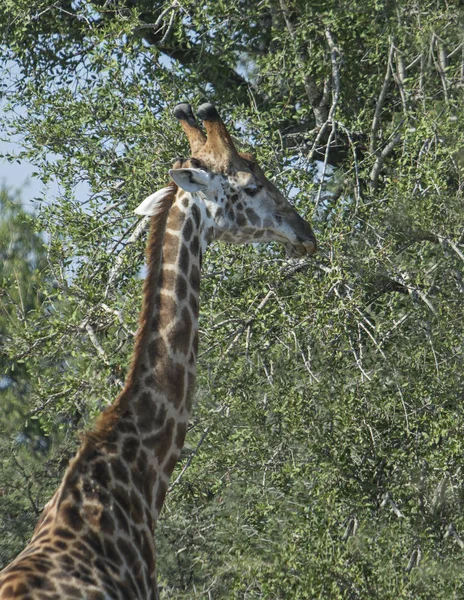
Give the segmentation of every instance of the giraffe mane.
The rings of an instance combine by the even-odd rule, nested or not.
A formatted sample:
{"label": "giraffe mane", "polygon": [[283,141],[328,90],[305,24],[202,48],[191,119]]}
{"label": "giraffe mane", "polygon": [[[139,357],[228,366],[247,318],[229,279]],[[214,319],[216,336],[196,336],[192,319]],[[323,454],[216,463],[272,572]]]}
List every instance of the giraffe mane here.
{"label": "giraffe mane", "polygon": [[132,360],[126,380],[125,386],[115,403],[124,405],[123,400],[126,392],[130,391],[135,382],[135,377],[140,359],[144,350],[146,339],[149,328],[149,321],[152,313],[161,269],[164,240],[168,214],[178,190],[178,186],[173,181],[167,186],[170,190],[161,201],[160,211],[151,218],[150,232],[146,252],[147,258],[148,272],[144,282],[143,291],[143,302]]}

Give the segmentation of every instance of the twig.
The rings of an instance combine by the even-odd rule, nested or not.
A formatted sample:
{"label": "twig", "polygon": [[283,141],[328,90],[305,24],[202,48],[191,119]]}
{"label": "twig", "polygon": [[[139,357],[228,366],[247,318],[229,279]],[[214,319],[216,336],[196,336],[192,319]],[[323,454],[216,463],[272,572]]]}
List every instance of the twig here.
{"label": "twig", "polygon": [[449,537],[453,537],[457,542],[461,549],[464,549],[464,542],[460,536],[458,534],[455,527],[454,523],[451,523],[447,529],[443,539],[447,539]]}
{"label": "twig", "polygon": [[315,201],[315,208],[317,209],[319,204],[325,178],[328,163],[330,147],[332,141],[335,134],[335,130],[334,123],[332,123],[332,128],[326,145],[326,149],[324,159],[323,168],[321,176],[317,195]]}
{"label": "twig", "polygon": [[458,46],[447,55],[447,59],[449,59],[463,47],[463,42],[461,42]]}
{"label": "twig", "polygon": [[[106,365],[111,368],[111,364],[105,351],[101,345],[92,327],[89,322],[86,322],[84,327],[87,332],[92,343],[97,351],[98,354]],[[124,382],[120,379],[115,377],[113,380],[120,388],[124,388]]]}
{"label": "twig", "polygon": [[70,391],[71,393],[72,387],[61,390],[59,392],[48,396],[47,400],[38,407],[32,410],[28,413],[30,417],[37,414],[43,410],[47,406],[55,402],[62,397],[67,396]]}
{"label": "twig", "polygon": [[446,239],[447,242],[456,253],[461,259],[464,263],[464,257],[463,253],[459,250],[458,246],[451,240],[450,239]]}
{"label": "twig", "polygon": [[[314,155],[323,136],[330,123],[333,127],[327,143],[324,162],[324,174],[326,167],[330,145],[335,133],[334,129],[335,125],[334,118],[340,95],[340,79],[337,56],[341,53],[335,44],[329,29],[325,29],[325,33],[331,53],[332,79],[332,85],[325,84],[323,99],[327,94],[329,87],[332,89],[332,103],[328,113],[327,117],[320,127],[307,158],[310,163],[313,159]],[[320,199],[320,190],[317,198]],[[323,182],[324,177],[321,178]]]}
{"label": "twig", "polygon": [[448,104],[449,100],[447,87],[446,72],[446,68],[448,63],[448,59],[445,46],[438,38],[436,35],[435,37],[438,49],[438,56],[436,60],[433,52],[432,54],[435,65],[440,77],[443,89],[445,102]]}
{"label": "twig", "polygon": [[409,573],[414,567],[418,567],[420,563],[421,557],[421,551],[420,547],[419,547],[412,550],[408,564],[406,568],[406,572]]}
{"label": "twig", "polygon": [[171,11],[180,6],[179,2],[176,0],[174,0],[171,5],[166,8],[162,11],[154,23],[144,23],[134,28],[134,31],[141,31],[145,29],[154,29],[156,33],[163,28],[162,22],[165,16]]}
{"label": "twig", "polygon": [[294,47],[295,54],[298,65],[302,73],[305,73],[303,83],[307,97],[313,111],[317,127],[324,127],[324,123],[328,120],[327,112],[328,86],[327,82],[324,83],[324,88],[322,96],[318,87],[311,79],[307,73],[305,62],[306,57],[303,49],[297,46],[297,37],[295,28],[290,17],[290,10],[286,0],[279,0],[286,27]]}
{"label": "twig", "polygon": [[392,497],[391,492],[387,491],[384,495],[380,508],[384,508],[388,505],[390,506],[395,514],[398,518],[403,518],[404,516],[398,508],[394,501]]}
{"label": "twig", "polygon": [[394,51],[394,47],[391,43],[388,59],[386,72],[381,90],[376,105],[371,131],[371,140],[369,149],[371,153],[374,153],[376,149],[376,138],[380,122],[380,116],[385,100],[390,80],[392,60]]}
{"label": "twig", "polygon": [[256,317],[259,312],[267,303],[274,292],[270,290],[265,297],[261,302],[255,311],[254,315],[242,326],[236,334],[226,350],[225,349],[224,356],[225,356],[229,353],[232,348],[244,331],[248,329],[253,323]]}
{"label": "twig", "polygon": [[355,358],[356,363],[363,376],[369,381],[373,380],[372,379],[364,369],[362,363],[362,352],[361,345],[359,345],[360,352],[359,357],[357,354],[353,344],[351,338],[349,338],[349,341],[352,352]]}
{"label": "twig", "polygon": [[30,490],[31,484],[31,477],[27,475],[26,471],[23,466],[19,462],[15,454],[13,451],[12,456],[14,462],[20,471],[25,481],[25,486],[28,498],[35,514],[38,516],[40,512],[38,507],[32,496],[31,489]]}
{"label": "twig", "polygon": [[402,391],[397,378],[397,374],[395,370],[393,370],[394,381],[402,404],[403,410],[405,417],[406,431],[407,435],[410,435],[409,419],[408,416],[406,405]]}
{"label": "twig", "polygon": [[340,80],[338,64],[337,59],[337,55],[340,55],[340,52],[333,40],[330,29],[325,29],[325,35],[327,39],[331,53],[332,79],[332,104],[330,108],[328,117],[328,121],[332,121],[334,117],[335,112],[338,102],[340,94]]}
{"label": "twig", "polygon": [[[174,20],[175,16],[175,11],[173,10],[171,14],[168,26],[162,38],[159,43],[162,47],[171,33]],[[174,0],[172,7],[173,8],[179,5],[178,4],[178,3]]]}
{"label": "twig", "polygon": [[118,275],[123,263],[124,257],[128,247],[139,239],[144,232],[147,227],[151,217],[143,217],[129,238],[125,246],[121,251],[117,257],[114,264],[109,273],[108,282],[104,295],[105,300],[107,298],[111,290],[114,281],[117,276]]}
{"label": "twig", "polygon": [[405,74],[405,70],[404,59],[402,53],[395,47],[396,53],[396,66],[397,64],[396,73],[393,71],[393,75],[395,82],[397,85],[400,93],[403,110],[403,112],[406,116],[407,111],[407,107],[406,94],[404,87]]}
{"label": "twig", "polygon": [[397,133],[393,138],[384,148],[380,154],[377,158],[372,168],[370,175],[370,180],[369,185],[372,191],[376,190],[378,183],[378,179],[382,168],[386,158],[391,154],[395,146],[400,142],[401,138],[401,134]]}
{"label": "twig", "polygon": [[342,537],[342,542],[346,542],[349,538],[350,537],[355,535],[358,527],[358,521],[356,517],[357,516],[353,516],[349,518],[344,534]]}
{"label": "twig", "polygon": [[294,329],[291,332],[294,338],[296,348],[299,352],[303,360],[303,363],[311,378],[318,383],[321,382],[311,369],[311,354],[310,345],[307,346],[308,353],[308,357],[307,359],[298,341]]}
{"label": "twig", "polygon": [[[133,337],[135,336],[136,332],[128,328],[123,318],[121,311],[118,310],[110,307],[104,303],[100,303],[101,308],[107,312],[114,315],[118,318],[118,320],[125,332]],[[95,308],[98,308],[98,304],[97,307]]]}
{"label": "twig", "polygon": [[105,364],[109,365],[108,357],[107,357],[106,353],[100,344],[94,330],[88,321],[85,325],[85,329],[87,332],[92,343],[97,351],[99,355],[105,363]]}
{"label": "twig", "polygon": [[351,136],[350,132],[344,125],[337,121],[338,127],[343,131],[347,137],[353,154],[353,160],[355,176],[355,183],[354,193],[356,205],[356,212],[358,208],[358,204],[361,199],[361,189],[359,177],[359,173],[358,162],[357,158],[356,147]]}

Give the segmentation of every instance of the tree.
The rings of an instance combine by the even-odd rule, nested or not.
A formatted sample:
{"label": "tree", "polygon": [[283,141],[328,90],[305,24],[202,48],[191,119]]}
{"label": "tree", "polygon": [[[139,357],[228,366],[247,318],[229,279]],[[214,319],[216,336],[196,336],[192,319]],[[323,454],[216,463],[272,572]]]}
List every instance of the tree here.
{"label": "tree", "polygon": [[53,459],[49,452],[49,439],[45,436],[39,420],[31,419],[29,401],[31,381],[36,375],[29,370],[23,355],[9,356],[7,350],[12,337],[27,338],[27,323],[35,312],[40,311],[42,302],[41,288],[46,261],[46,255],[43,238],[34,231],[32,215],[22,210],[19,194],[2,189],[0,193],[0,401],[1,408],[0,421],[0,537],[2,541],[0,552],[0,562],[6,561],[21,550],[40,513],[41,506],[56,483],[56,473],[53,479]]}
{"label": "tree", "polygon": [[[462,596],[463,506],[460,490],[463,366],[463,284],[462,119],[463,54],[457,5],[436,0],[321,2],[270,0],[258,3],[230,2],[21,2],[9,0],[0,9],[5,35],[1,50],[5,68],[15,64],[2,89],[11,107],[22,105],[27,111],[6,113],[5,126],[25,140],[20,157],[34,161],[41,179],[58,178],[61,192],[52,202],[42,201],[36,224],[49,235],[48,278],[41,309],[28,316],[28,331],[11,335],[8,348],[11,358],[26,352],[29,372],[42,374],[31,387],[29,408],[50,431],[59,423],[65,441],[75,429],[88,426],[96,412],[116,395],[129,359],[139,304],[144,241],[131,211],[141,199],[163,184],[174,157],[187,151],[169,109],[184,98],[195,104],[205,97],[220,104],[245,147],[252,147],[264,169],[313,221],[321,244],[318,258],[290,263],[277,249],[211,247],[204,269],[202,296],[202,346],[196,412],[158,534],[160,580],[167,598],[266,598],[446,598]],[[84,201],[77,194],[82,181],[87,185]]]}

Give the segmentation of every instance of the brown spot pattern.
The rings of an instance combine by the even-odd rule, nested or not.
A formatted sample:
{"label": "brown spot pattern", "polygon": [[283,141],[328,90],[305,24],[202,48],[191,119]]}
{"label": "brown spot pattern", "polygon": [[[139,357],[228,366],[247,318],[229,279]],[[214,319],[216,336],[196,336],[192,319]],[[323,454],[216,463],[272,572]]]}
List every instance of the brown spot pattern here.
{"label": "brown spot pattern", "polygon": [[150,392],[143,392],[138,399],[136,403],[137,424],[139,428],[142,432],[146,431],[150,431],[153,427],[154,418],[155,414],[155,408],[152,395]]}
{"label": "brown spot pattern", "polygon": [[125,539],[121,538],[117,540],[117,546],[124,560],[124,564],[128,566],[132,565],[136,561],[137,555],[131,543],[127,542]]}
{"label": "brown spot pattern", "polygon": [[199,227],[201,218],[200,211],[197,205],[192,205],[191,210],[192,215],[195,223],[197,227]]}
{"label": "brown spot pattern", "polygon": [[138,495],[132,490],[130,495],[131,505],[131,515],[135,523],[140,524],[143,520],[144,515],[143,508]]}
{"label": "brown spot pattern", "polygon": [[242,213],[238,213],[236,220],[238,226],[243,227],[246,223],[247,222],[243,214]]}
{"label": "brown spot pattern", "polygon": [[80,511],[78,507],[66,504],[66,505],[61,507],[61,515],[66,526],[70,528],[75,531],[79,531],[83,528],[84,524]]}
{"label": "brown spot pattern", "polygon": [[163,261],[168,264],[172,264],[176,261],[178,253],[179,241],[180,243],[179,237],[166,231],[165,236],[165,240],[163,252]]}
{"label": "brown spot pattern", "polygon": [[245,212],[249,222],[254,225],[259,225],[260,223],[260,219],[254,210],[250,208],[247,208]]}
{"label": "brown spot pattern", "polygon": [[164,473],[169,477],[170,477],[174,469],[178,459],[178,455],[176,454],[172,454],[168,459],[163,468]]}
{"label": "brown spot pattern", "polygon": [[193,232],[193,226],[192,221],[189,217],[184,224],[183,232],[183,236],[184,240],[188,242],[190,239]]}
{"label": "brown spot pattern", "polygon": [[190,338],[192,326],[192,321],[189,309],[184,307],[179,318],[176,321],[174,325],[169,332],[168,337],[169,344],[174,348],[186,355],[190,347]]}
{"label": "brown spot pattern", "polygon": [[199,268],[195,265],[192,265],[190,275],[190,282],[193,289],[193,290],[198,292],[200,287],[200,272]]}
{"label": "brown spot pattern", "polygon": [[190,260],[189,250],[187,246],[183,244],[182,245],[182,246],[179,253],[179,259],[178,266],[181,272],[185,274],[187,274]]}
{"label": "brown spot pattern", "polygon": [[187,427],[186,423],[178,423],[177,426],[176,431],[175,444],[179,450],[183,447],[183,446],[186,434],[186,429]]}
{"label": "brown spot pattern", "polygon": [[180,230],[185,219],[185,213],[175,204],[170,210],[167,223],[167,228],[177,231]]}
{"label": "brown spot pattern", "polygon": [[185,299],[187,295],[187,282],[183,275],[179,273],[178,275],[176,287],[176,292],[177,298],[180,302],[181,301]]}
{"label": "brown spot pattern", "polygon": [[137,456],[137,452],[139,447],[139,441],[136,437],[132,437],[132,436],[125,439],[123,445],[121,454],[124,461],[131,463],[134,462]]}
{"label": "brown spot pattern", "polygon": [[162,404],[158,406],[155,417],[154,424],[154,428],[155,430],[161,428],[164,424],[166,417],[167,412],[166,408],[164,404]]}
{"label": "brown spot pattern", "polygon": [[200,246],[199,242],[199,238],[198,236],[194,236],[190,244],[190,249],[191,253],[195,256],[198,256]]}
{"label": "brown spot pattern", "polygon": [[[148,344],[147,352],[148,352],[150,364],[151,364],[152,368],[161,357],[166,357],[168,350],[164,340],[161,336],[158,336]],[[150,377],[154,378],[152,375]]]}
{"label": "brown spot pattern", "polygon": [[158,512],[161,510],[166,495],[167,489],[167,485],[163,480],[159,480],[158,487],[156,495],[155,507]]}
{"label": "brown spot pattern", "polygon": [[198,315],[199,308],[198,304],[198,301],[195,295],[193,294],[191,294],[189,298],[189,303],[193,314],[196,318]]}
{"label": "brown spot pattern", "polygon": [[127,484],[129,481],[129,472],[126,466],[120,458],[116,457],[117,458],[112,458],[110,462],[111,466],[112,473],[115,480],[124,484]]}
{"label": "brown spot pattern", "polygon": [[163,462],[166,455],[172,444],[172,436],[175,423],[173,418],[169,418],[166,422],[163,428],[156,433],[149,437],[144,439],[144,445],[153,450],[160,463]]}
{"label": "brown spot pattern", "polygon": [[99,525],[102,532],[107,535],[111,535],[114,533],[115,529],[115,524],[113,518],[109,515],[107,511],[104,511],[101,515]]}
{"label": "brown spot pattern", "polygon": [[109,487],[110,479],[110,475],[109,471],[108,466],[103,460],[99,460],[93,464],[92,471],[92,476],[95,481],[105,488]]}

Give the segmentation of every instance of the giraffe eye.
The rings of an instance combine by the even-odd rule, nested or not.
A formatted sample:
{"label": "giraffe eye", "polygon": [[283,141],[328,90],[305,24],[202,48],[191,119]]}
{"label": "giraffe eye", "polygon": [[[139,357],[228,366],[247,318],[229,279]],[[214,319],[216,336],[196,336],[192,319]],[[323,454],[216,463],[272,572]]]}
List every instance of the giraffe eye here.
{"label": "giraffe eye", "polygon": [[252,197],[256,195],[260,190],[261,188],[257,186],[252,186],[254,187],[249,187],[244,189],[245,193],[250,196]]}

